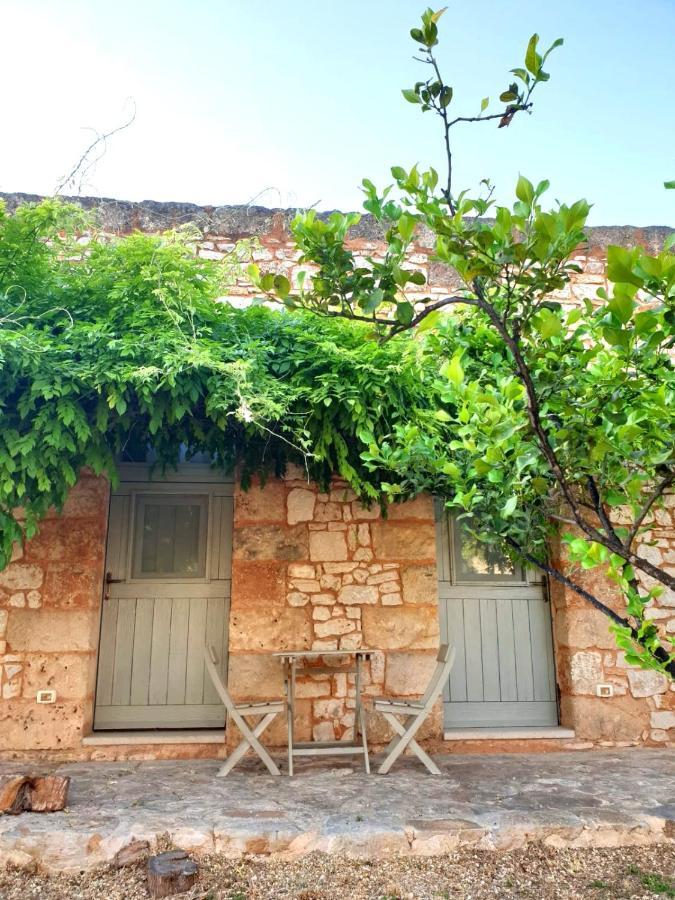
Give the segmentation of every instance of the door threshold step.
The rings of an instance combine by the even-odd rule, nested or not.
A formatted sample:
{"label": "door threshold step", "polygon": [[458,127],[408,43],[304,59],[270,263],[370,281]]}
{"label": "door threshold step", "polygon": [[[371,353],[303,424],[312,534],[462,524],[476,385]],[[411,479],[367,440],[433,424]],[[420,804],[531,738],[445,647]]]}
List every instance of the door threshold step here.
{"label": "door threshold step", "polygon": [[444,730],[444,740],[448,741],[459,740],[519,740],[538,739],[561,740],[572,740],[576,737],[574,729],[566,728],[559,726],[521,726],[523,727],[485,728],[453,728]]}
{"label": "door threshold step", "polygon": [[83,746],[116,745],[178,744],[225,744],[225,732],[222,728],[218,729],[155,730],[143,731],[139,730],[129,731],[98,731],[83,738],[82,742]]}

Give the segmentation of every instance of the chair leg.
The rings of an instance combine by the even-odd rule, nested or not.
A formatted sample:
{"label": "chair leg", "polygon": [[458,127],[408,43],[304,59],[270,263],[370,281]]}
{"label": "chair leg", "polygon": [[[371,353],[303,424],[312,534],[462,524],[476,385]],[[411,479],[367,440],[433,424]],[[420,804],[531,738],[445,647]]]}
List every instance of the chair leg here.
{"label": "chair leg", "polygon": [[359,718],[360,720],[359,725],[361,732],[361,736],[364,758],[364,765],[366,774],[370,774],[370,766],[367,741],[366,728],[366,719],[364,715],[363,708],[361,708],[359,712]]}
{"label": "chair leg", "polygon": [[413,717],[409,717],[409,724],[404,727],[396,718],[392,713],[384,712],[384,717],[400,736],[400,740],[390,749],[379,768],[379,774],[386,774],[390,769],[395,761],[404,751],[413,739],[415,734],[421,725],[425,717],[424,715],[417,715]]}
{"label": "chair leg", "polygon": [[280,771],[265,748],[259,743],[258,738],[278,713],[268,713],[251,729],[240,729],[243,739],[228,757],[225,763],[218,771],[217,775],[224,778],[245,755],[249,748],[254,750],[272,775],[281,775]]}

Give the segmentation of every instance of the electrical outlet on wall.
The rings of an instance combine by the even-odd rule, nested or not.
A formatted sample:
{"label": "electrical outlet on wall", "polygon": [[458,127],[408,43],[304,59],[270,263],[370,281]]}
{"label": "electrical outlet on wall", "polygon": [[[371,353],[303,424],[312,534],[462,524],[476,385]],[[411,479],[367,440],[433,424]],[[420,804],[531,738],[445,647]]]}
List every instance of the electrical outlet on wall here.
{"label": "electrical outlet on wall", "polygon": [[596,684],[596,696],[603,698],[611,698],[613,695],[613,685],[609,684]]}
{"label": "electrical outlet on wall", "polygon": [[39,690],[36,695],[36,702],[39,704],[51,704],[56,702],[56,691],[52,689],[47,690]]}

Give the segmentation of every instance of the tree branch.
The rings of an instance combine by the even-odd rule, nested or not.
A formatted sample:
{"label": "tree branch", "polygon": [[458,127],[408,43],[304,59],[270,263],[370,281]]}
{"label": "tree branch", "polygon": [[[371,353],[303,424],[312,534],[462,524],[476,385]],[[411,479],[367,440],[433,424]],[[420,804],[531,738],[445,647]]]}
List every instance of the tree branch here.
{"label": "tree branch", "polygon": [[675,470],[671,470],[661,481],[645,503],[638,514],[635,520],[626,540],[626,548],[630,548],[646,517],[656,501],[661,497],[668,488],[675,480]]}

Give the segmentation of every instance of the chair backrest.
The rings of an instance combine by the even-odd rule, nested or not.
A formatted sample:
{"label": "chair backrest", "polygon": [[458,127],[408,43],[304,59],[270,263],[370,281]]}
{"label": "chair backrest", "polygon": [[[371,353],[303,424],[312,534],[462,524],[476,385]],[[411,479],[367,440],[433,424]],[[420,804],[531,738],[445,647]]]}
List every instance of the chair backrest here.
{"label": "chair backrest", "polygon": [[445,644],[440,647],[437,657],[437,663],[425,692],[421,701],[425,707],[431,707],[443,689],[448,677],[455,659],[456,652],[455,647]]}
{"label": "chair backrest", "polygon": [[203,648],[203,653],[206,667],[215,689],[231,716],[234,709],[234,704],[228,692],[217,668],[217,657],[212,647],[208,645]]}

